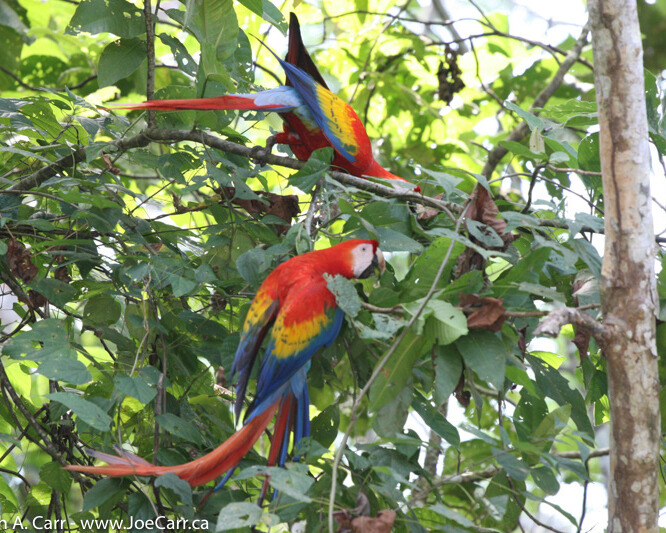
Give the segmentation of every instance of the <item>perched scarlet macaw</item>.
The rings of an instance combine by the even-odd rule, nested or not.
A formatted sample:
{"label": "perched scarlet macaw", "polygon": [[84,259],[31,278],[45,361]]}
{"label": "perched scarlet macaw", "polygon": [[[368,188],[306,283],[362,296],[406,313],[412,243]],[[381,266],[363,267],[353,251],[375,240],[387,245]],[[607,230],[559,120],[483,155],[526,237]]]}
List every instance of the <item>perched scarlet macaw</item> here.
{"label": "perched scarlet macaw", "polygon": [[361,120],[351,106],[330,91],[303,45],[298,20],[292,12],[290,20],[289,46],[285,61],[278,59],[286,74],[286,82],[284,86],[252,94],[233,94],[216,97],[196,99],[155,100],[134,104],[123,104],[117,108],[128,109],[180,110],[250,110],[273,111],[281,114],[285,122],[284,131],[275,136],[273,142],[289,145],[295,156],[302,160],[307,160],[315,149],[331,146],[336,150],[333,164],[356,176],[367,176],[401,181],[411,189],[420,190],[406,180],[386,170],[374,159],[371,142]]}
{"label": "perched scarlet macaw", "polygon": [[232,369],[232,374],[238,373],[237,394],[235,413],[239,416],[245,399],[249,378],[264,338],[268,336],[265,352],[260,364],[256,394],[246,412],[243,427],[217,448],[199,459],[177,466],[155,466],[135,455],[120,451],[122,457],[91,451],[92,455],[107,462],[108,466],[68,465],[66,469],[115,477],[128,475],[153,476],[173,472],[192,486],[204,484],[233,469],[259,438],[277,411],[277,416],[267,464],[284,466],[290,434],[294,435],[294,445],[310,434],[309,403],[306,375],[310,365],[310,358],[322,347],[331,344],[339,333],[343,320],[343,311],[337,307],[335,297],[328,289],[324,274],[341,275],[347,278],[367,278],[377,268],[384,270],[384,258],[376,240],[354,239],[325,249],[302,254],[279,265],[262,283],[248,310]]}

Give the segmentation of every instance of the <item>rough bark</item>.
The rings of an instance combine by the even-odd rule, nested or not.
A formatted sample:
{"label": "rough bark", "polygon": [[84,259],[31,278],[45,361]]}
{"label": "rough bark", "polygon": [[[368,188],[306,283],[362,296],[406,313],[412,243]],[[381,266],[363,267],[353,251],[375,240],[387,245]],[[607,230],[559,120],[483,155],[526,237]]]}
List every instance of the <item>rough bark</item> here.
{"label": "rough bark", "polygon": [[601,159],[605,205],[605,251],[602,272],[602,305],[606,335],[604,353],[607,359],[611,420],[609,503],[608,532],[657,532],[659,493],[658,484],[660,427],[657,360],[655,334],[656,284],[654,268],[655,250],[649,181],[650,168],[641,40],[635,1],[622,0],[591,0],[588,4],[592,26],[596,96],[599,110]]}

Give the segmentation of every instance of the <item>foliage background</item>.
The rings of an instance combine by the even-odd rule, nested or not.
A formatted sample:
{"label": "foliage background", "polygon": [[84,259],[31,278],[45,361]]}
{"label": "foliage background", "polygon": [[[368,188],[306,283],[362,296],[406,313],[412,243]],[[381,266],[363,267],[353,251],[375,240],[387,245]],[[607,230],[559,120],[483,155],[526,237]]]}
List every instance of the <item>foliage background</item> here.
{"label": "foliage background", "polygon": [[[533,336],[540,317],[557,305],[584,306],[596,317],[603,211],[590,48],[578,27],[558,43],[530,41],[508,22],[521,6],[473,4],[473,18],[455,15],[446,23],[446,8],[466,13],[469,6],[363,1],[275,6],[267,0],[170,2],[157,5],[154,80],[157,98],[192,97],[275,87],[282,77],[276,63],[250,36],[257,36],[279,53],[285,52],[286,12],[296,9],[308,46],[333,90],[352,103],[367,126],[381,164],[421,186],[426,199],[393,192],[326,172],[326,154],[319,154],[300,171],[252,160],[248,149],[282,128],[279,117],[225,112],[157,113],[154,127],[146,131],[146,115],[107,112],[97,106],[145,99],[149,46],[143,7],[123,0],[35,1],[0,0],[0,264],[4,284],[0,422],[0,502],[3,520],[31,522],[36,515],[78,524],[88,518],[148,519],[157,515],[209,519],[211,531],[258,525],[278,532],[299,521],[307,531],[326,530],[332,484],[336,511],[372,516],[395,510],[395,531],[437,531],[586,530],[595,525],[586,515],[588,488],[603,483],[607,410],[605,363],[593,341],[568,327],[554,343]],[[314,359],[309,375],[314,429],[302,461],[272,472],[271,483],[282,495],[263,511],[256,505],[265,458],[265,442],[245,459],[232,482],[206,500],[211,487],[193,488],[173,477],[95,481],[60,470],[60,465],[85,460],[85,447],[108,451],[117,443],[161,464],[179,464],[210,451],[234,431],[227,377],[248,302],[266,274],[286,257],[354,236],[377,238],[390,259],[387,273],[338,296],[352,311],[337,342]],[[656,164],[666,148],[662,119],[660,26],[666,15],[666,2],[639,3],[646,53],[646,95]],[[659,288],[665,317],[666,276],[661,272]],[[466,207],[474,187],[490,191],[494,202],[477,193]],[[658,350],[663,354],[666,332],[661,324]],[[208,138],[192,132],[192,126],[213,132]],[[537,13],[523,13],[525,20],[540,24]],[[294,199],[302,212],[292,219]],[[493,218],[496,205],[505,224]]]}

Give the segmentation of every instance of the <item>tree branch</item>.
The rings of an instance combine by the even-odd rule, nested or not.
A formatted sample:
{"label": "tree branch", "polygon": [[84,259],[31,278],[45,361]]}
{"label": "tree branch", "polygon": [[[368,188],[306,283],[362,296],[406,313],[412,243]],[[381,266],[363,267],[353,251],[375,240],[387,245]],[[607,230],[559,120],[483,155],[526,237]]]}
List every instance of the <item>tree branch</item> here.
{"label": "tree branch", "polygon": [[534,336],[541,335],[547,335],[553,337],[557,337],[562,327],[567,324],[571,324],[581,329],[590,333],[595,339],[597,343],[602,349],[606,343],[608,333],[606,329],[603,325],[588,314],[576,308],[565,307],[551,311],[541,322],[534,332]]}
{"label": "tree branch", "polygon": [[[549,83],[539,94],[535,99],[529,110],[535,114],[539,113],[538,108],[543,107],[561,84],[565,75],[576,61],[580,55],[584,46],[587,42],[587,37],[590,25],[589,22],[583,27],[581,34],[574,45],[565,58]],[[488,157],[481,173],[489,180],[493,172],[503,157],[508,153],[508,149],[503,146],[498,144],[489,152]],[[518,142],[528,133],[529,127],[526,122],[522,122],[510,133],[506,139],[508,141]]]}

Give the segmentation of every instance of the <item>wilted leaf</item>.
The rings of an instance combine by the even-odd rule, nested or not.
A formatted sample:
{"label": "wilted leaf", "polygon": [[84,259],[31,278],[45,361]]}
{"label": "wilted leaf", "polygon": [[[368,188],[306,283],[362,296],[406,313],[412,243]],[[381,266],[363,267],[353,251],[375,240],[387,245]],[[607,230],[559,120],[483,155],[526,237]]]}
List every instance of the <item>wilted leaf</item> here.
{"label": "wilted leaf", "polygon": [[481,297],[471,294],[460,294],[460,305],[466,313],[469,313],[467,317],[467,324],[469,329],[488,329],[494,332],[499,331],[506,319],[504,306],[501,299],[489,297]]}
{"label": "wilted leaf", "polygon": [[22,243],[13,238],[9,242],[6,255],[10,270],[13,274],[26,283],[31,281],[38,274],[38,269],[31,260],[31,255]]}
{"label": "wilted leaf", "polygon": [[374,518],[365,516],[354,518],[352,521],[352,533],[389,533],[392,531],[396,515],[395,511],[389,510],[381,510]]}

